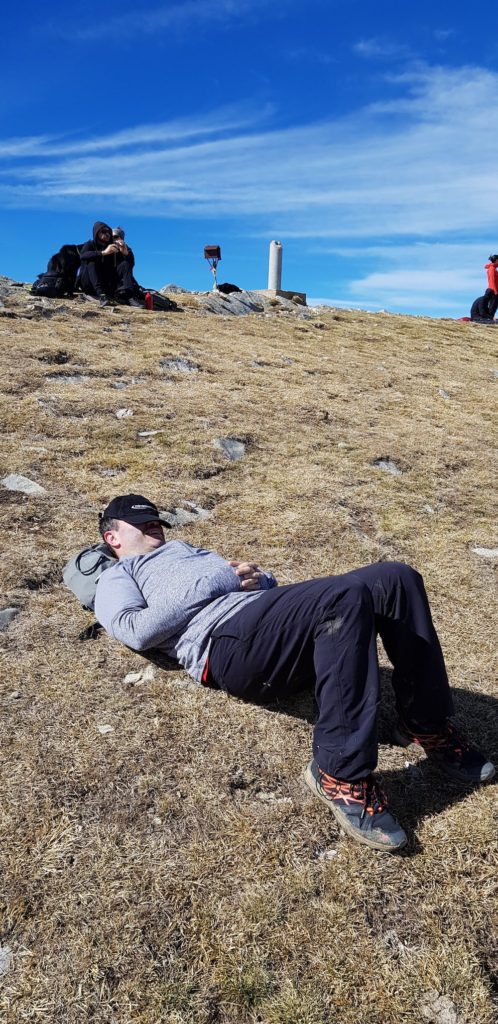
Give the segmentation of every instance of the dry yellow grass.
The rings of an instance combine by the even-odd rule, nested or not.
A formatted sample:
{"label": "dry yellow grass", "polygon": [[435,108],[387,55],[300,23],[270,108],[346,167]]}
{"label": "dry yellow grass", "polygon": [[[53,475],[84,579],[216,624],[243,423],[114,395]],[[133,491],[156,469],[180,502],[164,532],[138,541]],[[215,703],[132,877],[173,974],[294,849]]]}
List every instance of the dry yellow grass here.
{"label": "dry yellow grass", "polygon": [[[45,319],[22,292],[9,302],[18,317],[0,317],[4,455],[1,475],[19,472],[45,486],[47,494],[28,496],[0,489],[4,550],[0,563],[4,606],[21,609],[5,633],[2,683],[1,946],[14,956],[0,983],[0,1010],[4,1024],[424,1024],[490,1024],[497,1019],[496,788],[467,793],[443,781],[423,758],[389,746],[389,670],[385,664],[386,701],[381,720],[380,770],[394,808],[411,835],[407,853],[396,858],[373,853],[342,837],[330,815],[301,788],[300,775],[309,755],[313,711],[311,698],[267,710],[191,686],[184,673],[158,668],[144,684],[124,684],[127,673],[144,669],[147,661],[103,635],[83,643],[77,637],[91,620],[60,583],[62,565],[77,547],[96,538],[96,513],[114,494],[138,490],[165,507],[189,500],[212,510],[212,517],[181,535],[231,557],[250,556],[288,582],[394,557],[413,563],[425,577],[456,696],[459,717],[496,759],[498,755],[494,649],[496,563],[472,553],[473,546],[496,547],[494,407],[496,330],[444,321],[333,311],[305,320],[289,315],[212,318],[192,309],[170,316],[52,301]],[[225,435],[246,441],[247,456],[233,465],[212,444]],[[199,364],[196,375],[162,370],[159,361],[180,356]],[[396,477],[372,464],[388,457],[404,470]],[[116,419],[119,407],[132,408],[133,417]],[[147,438],[137,436],[142,429],[163,431]]]}

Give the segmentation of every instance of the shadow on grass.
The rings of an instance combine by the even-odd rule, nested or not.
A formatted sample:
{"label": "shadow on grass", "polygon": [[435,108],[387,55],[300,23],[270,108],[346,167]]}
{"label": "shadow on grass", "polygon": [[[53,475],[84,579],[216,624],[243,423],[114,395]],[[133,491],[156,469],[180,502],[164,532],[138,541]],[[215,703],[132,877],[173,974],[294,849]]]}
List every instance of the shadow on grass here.
{"label": "shadow on grass", "polygon": [[[382,783],[386,790],[393,813],[400,818],[404,828],[410,835],[410,843],[405,853],[409,855],[420,851],[421,845],[413,834],[420,821],[429,816],[436,815],[465,798],[474,788],[449,778],[427,759],[422,758],[403,770],[385,770],[380,772]],[[490,696],[460,688],[452,688],[455,707],[454,721],[460,726],[471,743],[481,750],[496,764],[498,760],[498,700]],[[391,681],[392,671],[384,668],[380,670],[381,680],[381,700],[379,714],[379,745],[393,745],[393,728],[397,718]],[[270,711],[285,714],[313,723],[316,717],[316,706],[312,691],[304,691],[285,701],[279,701],[266,707]],[[410,754],[415,748],[409,746],[406,750],[406,761],[412,762]]]}
{"label": "shadow on grass", "polygon": [[[414,831],[424,818],[438,814],[466,798],[473,787],[449,778],[428,760],[423,758],[412,764],[410,753],[415,749],[408,747],[405,754],[408,767],[399,770],[384,770],[379,773],[393,812],[399,819],[410,837],[409,845],[400,855],[411,856],[423,849]],[[454,718],[472,744],[483,751],[496,764],[498,760],[498,700],[488,695],[459,688],[452,688],[455,707]],[[312,690],[304,689],[286,699],[263,705],[266,711],[285,715],[313,725],[316,718],[317,708]],[[396,719],[394,695],[391,683],[392,670],[380,668],[381,698],[379,712],[379,745],[393,745],[393,730]],[[147,658],[165,670],[179,669],[178,664],[157,651],[147,651]]]}

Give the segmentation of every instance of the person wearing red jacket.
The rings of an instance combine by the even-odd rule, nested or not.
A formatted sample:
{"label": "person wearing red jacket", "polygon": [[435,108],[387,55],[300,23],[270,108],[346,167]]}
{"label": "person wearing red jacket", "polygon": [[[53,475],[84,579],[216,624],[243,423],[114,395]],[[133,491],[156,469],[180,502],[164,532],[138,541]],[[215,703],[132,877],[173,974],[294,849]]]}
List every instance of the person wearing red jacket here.
{"label": "person wearing red jacket", "polygon": [[484,268],[487,272],[488,288],[485,293],[488,301],[488,311],[490,319],[494,319],[498,306],[498,254],[489,256],[489,261]]}

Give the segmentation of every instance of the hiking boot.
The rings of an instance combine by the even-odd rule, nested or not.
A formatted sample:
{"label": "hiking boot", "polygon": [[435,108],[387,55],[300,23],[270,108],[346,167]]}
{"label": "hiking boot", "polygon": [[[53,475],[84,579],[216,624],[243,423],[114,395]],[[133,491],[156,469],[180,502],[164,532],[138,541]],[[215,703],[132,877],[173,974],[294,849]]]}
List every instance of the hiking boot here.
{"label": "hiking boot", "polygon": [[140,308],[144,309],[144,302],[137,299],[133,297],[131,297],[128,301],[128,305],[131,307]]}
{"label": "hiking boot", "polygon": [[404,724],[400,719],[397,724],[395,731],[395,740],[405,747],[413,743],[422,747],[426,753],[429,760],[433,762],[451,777],[464,783],[476,784],[489,781],[495,776],[495,766],[482,754],[467,742],[450,722],[446,722],[438,732],[428,734],[414,730]]}
{"label": "hiking boot", "polygon": [[106,307],[110,305],[110,301],[108,297],[104,294],[99,295],[99,303],[101,308]]}
{"label": "hiking boot", "polygon": [[344,831],[354,839],[378,851],[393,852],[399,850],[407,843],[407,836],[399,824],[387,808],[386,799],[378,783],[372,775],[362,780],[350,782],[336,779],[325,773],[313,759],[306,769],[304,780],[313,793],[328,807]]}

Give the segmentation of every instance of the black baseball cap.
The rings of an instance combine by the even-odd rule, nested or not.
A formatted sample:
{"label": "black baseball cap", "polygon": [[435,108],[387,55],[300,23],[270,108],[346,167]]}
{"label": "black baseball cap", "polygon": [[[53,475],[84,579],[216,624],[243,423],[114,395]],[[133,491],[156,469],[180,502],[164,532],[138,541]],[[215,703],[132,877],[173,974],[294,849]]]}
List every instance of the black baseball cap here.
{"label": "black baseball cap", "polygon": [[108,518],[117,519],[134,524],[138,524],[156,520],[166,527],[171,528],[171,524],[165,519],[161,518],[157,507],[149,500],[143,496],[138,494],[129,494],[121,496],[115,497],[99,516],[100,520]]}
{"label": "black baseball cap", "polygon": [[498,261],[498,254],[494,254],[489,256],[489,260],[493,262],[496,261]]}

